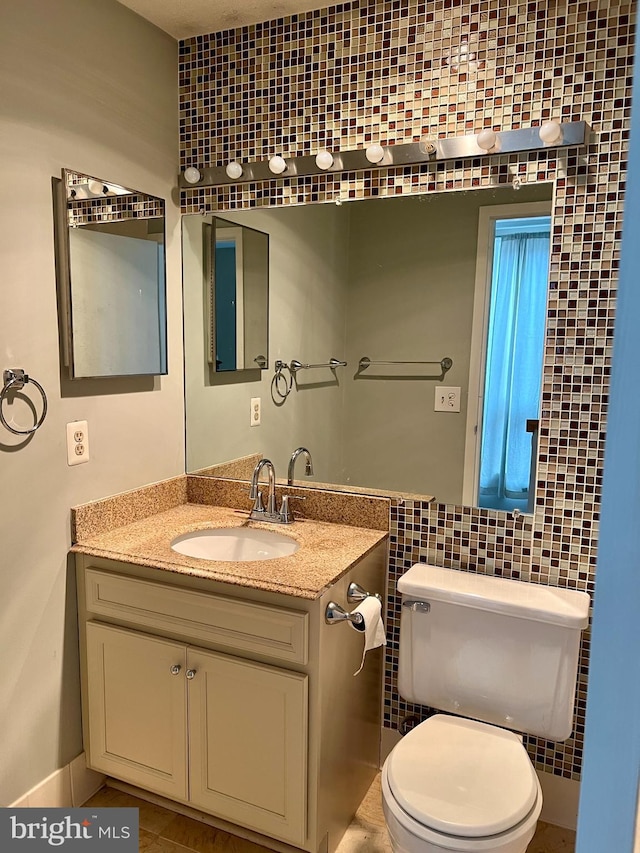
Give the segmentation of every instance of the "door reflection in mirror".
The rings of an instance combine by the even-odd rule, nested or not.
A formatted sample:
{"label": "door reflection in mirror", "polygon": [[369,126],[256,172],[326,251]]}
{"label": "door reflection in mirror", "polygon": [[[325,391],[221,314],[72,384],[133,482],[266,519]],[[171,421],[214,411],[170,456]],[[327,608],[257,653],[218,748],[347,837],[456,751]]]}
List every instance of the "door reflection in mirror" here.
{"label": "door reflection in mirror", "polygon": [[[215,338],[216,347],[215,362],[217,371],[236,370],[238,365],[244,363],[244,343],[242,331],[242,301],[243,291],[242,270],[242,234],[240,228],[234,229],[228,228],[222,234],[216,233],[214,262]],[[241,325],[239,330],[237,327],[239,321]]]}
{"label": "door reflection in mirror", "polygon": [[268,360],[268,303],[269,239],[268,234],[213,216],[211,226],[205,224],[204,246],[209,255],[210,272],[209,291],[209,360],[217,372],[230,372],[249,369],[266,369]]}

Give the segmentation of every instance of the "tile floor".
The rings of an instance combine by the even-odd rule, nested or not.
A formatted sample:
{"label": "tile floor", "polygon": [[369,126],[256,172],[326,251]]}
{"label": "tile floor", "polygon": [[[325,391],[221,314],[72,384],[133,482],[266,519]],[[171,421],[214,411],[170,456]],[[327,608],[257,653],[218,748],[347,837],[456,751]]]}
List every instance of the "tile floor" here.
{"label": "tile floor", "polygon": [[[139,850],[148,853],[273,853],[266,848],[234,836],[107,786],[91,798],[85,805],[100,807],[139,807],[140,835]],[[379,775],[375,780],[338,848],[336,853],[390,853],[391,849],[385,827],[381,804]],[[541,822],[527,853],[575,853],[575,833]]]}

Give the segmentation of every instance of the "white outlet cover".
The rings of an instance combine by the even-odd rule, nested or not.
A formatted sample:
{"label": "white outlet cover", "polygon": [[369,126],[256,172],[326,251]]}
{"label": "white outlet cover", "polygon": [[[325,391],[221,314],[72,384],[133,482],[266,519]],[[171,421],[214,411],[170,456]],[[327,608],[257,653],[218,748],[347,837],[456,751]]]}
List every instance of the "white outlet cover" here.
{"label": "white outlet cover", "polygon": [[456,386],[435,386],[435,398],[434,411],[460,412],[461,387]]}
{"label": "white outlet cover", "polygon": [[74,421],[66,425],[67,449],[67,461],[69,466],[79,465],[89,461],[89,447],[88,424],[86,420],[84,421]]}
{"label": "white outlet cover", "polygon": [[255,427],[260,426],[261,422],[261,398],[251,398],[250,403],[250,426]]}

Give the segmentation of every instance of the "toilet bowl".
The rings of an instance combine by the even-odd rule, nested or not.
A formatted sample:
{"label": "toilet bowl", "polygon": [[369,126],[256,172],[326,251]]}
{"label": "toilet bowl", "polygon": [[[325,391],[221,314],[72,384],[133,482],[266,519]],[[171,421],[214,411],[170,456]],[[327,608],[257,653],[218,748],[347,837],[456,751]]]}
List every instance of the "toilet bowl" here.
{"label": "toilet bowl", "polygon": [[387,758],[382,771],[383,808],[393,850],[397,853],[474,853],[524,853],[533,837],[542,806],[541,788],[535,771],[519,737],[513,733],[496,726],[437,713],[406,735]]}

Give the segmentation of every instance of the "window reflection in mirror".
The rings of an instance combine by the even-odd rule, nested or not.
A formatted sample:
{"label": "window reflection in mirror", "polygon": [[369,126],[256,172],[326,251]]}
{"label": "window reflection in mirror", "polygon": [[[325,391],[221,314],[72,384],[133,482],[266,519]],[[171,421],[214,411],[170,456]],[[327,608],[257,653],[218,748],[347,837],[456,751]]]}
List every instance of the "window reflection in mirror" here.
{"label": "window reflection in mirror", "polygon": [[214,216],[210,226],[205,222],[205,244],[209,253],[210,275],[209,359],[217,372],[225,372],[267,368],[268,359],[269,238],[267,234]]}
{"label": "window reflection in mirror", "polygon": [[[548,285],[551,218],[534,214],[531,206],[518,206],[506,216],[504,210],[493,208],[480,210],[480,239],[484,238],[487,220],[489,237],[487,280],[488,320],[484,335],[484,373],[477,411],[477,429],[480,439],[476,469],[478,473],[477,502],[480,507],[532,512],[535,486],[537,427],[539,414]],[[479,257],[485,253],[485,247],[481,247]]]}
{"label": "window reflection in mirror", "polygon": [[63,360],[72,378],[87,378],[166,374],[166,346],[165,228],[164,200],[99,179],[64,169],[57,197],[57,247]]}

